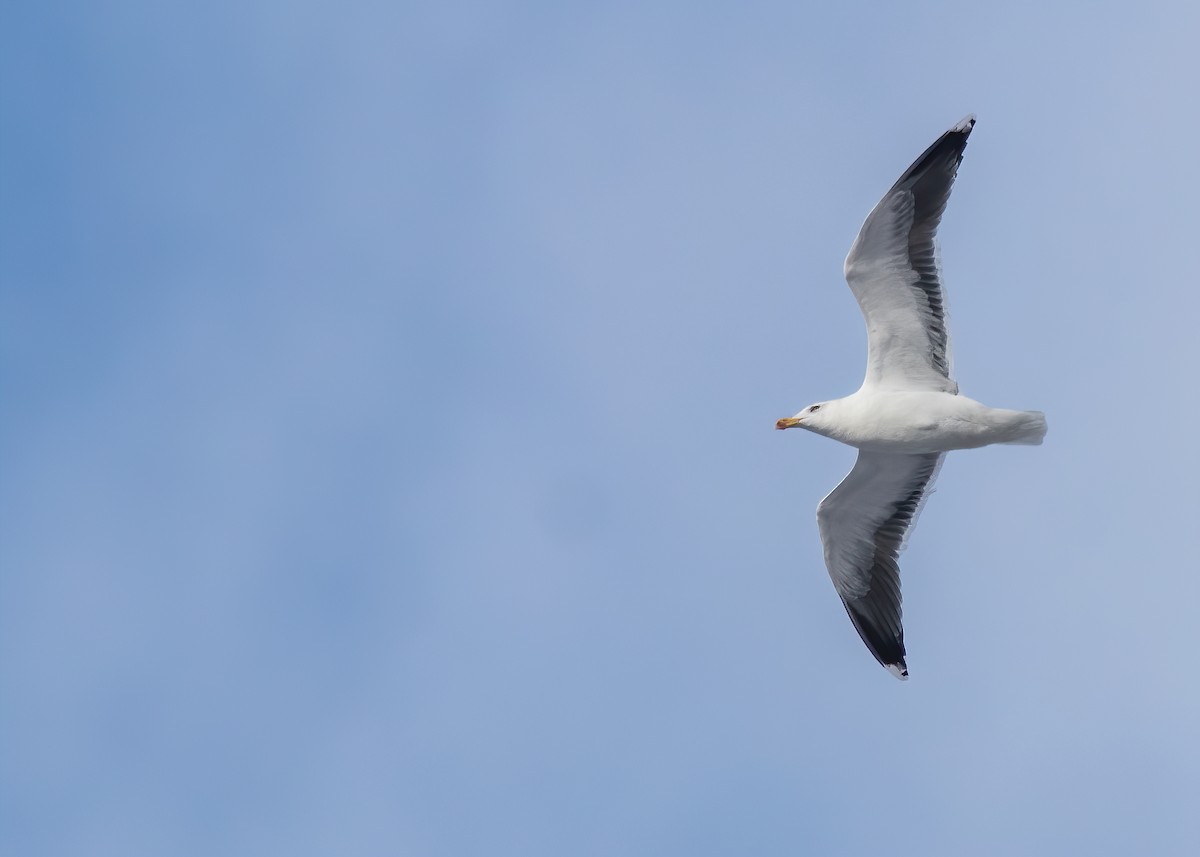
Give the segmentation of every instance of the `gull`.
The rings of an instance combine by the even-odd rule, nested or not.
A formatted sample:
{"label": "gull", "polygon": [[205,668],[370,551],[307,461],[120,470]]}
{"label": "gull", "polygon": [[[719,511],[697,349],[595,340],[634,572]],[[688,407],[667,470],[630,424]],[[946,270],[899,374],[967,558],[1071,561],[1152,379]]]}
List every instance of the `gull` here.
{"label": "gull", "polygon": [[1043,412],[991,408],[962,395],[952,377],[945,302],[935,251],[935,236],[976,117],[969,115],[935,141],[903,174],[868,215],[846,259],[843,272],[865,318],[868,335],[867,370],[860,389],[848,397],[813,404],[775,424],[777,429],[802,428],[859,449],[855,467],[816,509],[826,568],[856,630],[877,661],[900,680],[908,679],[902,619],[898,556],[948,451],[998,444],[1040,445],[1047,429]]}

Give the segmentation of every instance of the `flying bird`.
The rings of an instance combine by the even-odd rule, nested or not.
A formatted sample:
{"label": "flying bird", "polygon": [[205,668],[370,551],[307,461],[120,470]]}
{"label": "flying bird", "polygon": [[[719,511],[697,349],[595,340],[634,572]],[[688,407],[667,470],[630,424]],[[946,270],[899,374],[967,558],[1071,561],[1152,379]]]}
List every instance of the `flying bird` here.
{"label": "flying bird", "polygon": [[907,679],[898,555],[948,451],[1002,444],[1040,445],[1047,429],[1043,412],[991,408],[960,394],[952,375],[945,303],[934,239],[975,119],[971,114],[941,136],[903,174],[868,215],[846,258],[843,272],[865,318],[868,335],[867,370],[860,390],[846,397],[817,403],[775,423],[777,429],[802,428],[859,449],[855,467],[816,509],[826,568],[853,624],[875,659],[897,678]]}

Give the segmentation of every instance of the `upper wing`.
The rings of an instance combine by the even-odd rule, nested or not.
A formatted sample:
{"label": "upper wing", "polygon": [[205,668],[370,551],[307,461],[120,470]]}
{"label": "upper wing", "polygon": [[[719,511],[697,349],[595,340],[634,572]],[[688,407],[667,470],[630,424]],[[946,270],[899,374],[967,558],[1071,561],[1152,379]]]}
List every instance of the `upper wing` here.
{"label": "upper wing", "polygon": [[818,505],[817,516],[827,569],[856,629],[877,660],[899,678],[907,678],[903,635],[900,582],[897,559],[906,536],[939,469],[943,455],[938,453],[909,455],[861,451],[852,472]]}
{"label": "upper wing", "polygon": [[869,214],[845,261],[845,275],[866,319],[869,341],[868,363],[864,386],[957,392],[957,386],[951,378],[950,351],[943,292],[935,255],[934,238],[975,119],[970,115],[938,139],[909,168]]}

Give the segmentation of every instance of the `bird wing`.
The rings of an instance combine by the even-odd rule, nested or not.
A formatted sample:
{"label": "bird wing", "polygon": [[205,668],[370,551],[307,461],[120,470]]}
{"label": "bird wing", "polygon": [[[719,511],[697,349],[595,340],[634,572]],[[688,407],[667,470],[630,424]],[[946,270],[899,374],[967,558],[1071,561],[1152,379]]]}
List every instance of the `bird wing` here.
{"label": "bird wing", "polygon": [[863,385],[891,389],[958,392],[951,375],[950,347],[944,298],[935,252],[935,235],[975,119],[970,115],[940,137],[905,172],[867,217],[845,261],[845,277],[865,316],[869,342],[867,370]]}
{"label": "bird wing", "polygon": [[940,467],[943,454],[897,454],[860,451],[854,468],[818,506],[817,517],[827,568],[837,591],[858,633],[877,660],[898,678],[906,678],[898,555]]}

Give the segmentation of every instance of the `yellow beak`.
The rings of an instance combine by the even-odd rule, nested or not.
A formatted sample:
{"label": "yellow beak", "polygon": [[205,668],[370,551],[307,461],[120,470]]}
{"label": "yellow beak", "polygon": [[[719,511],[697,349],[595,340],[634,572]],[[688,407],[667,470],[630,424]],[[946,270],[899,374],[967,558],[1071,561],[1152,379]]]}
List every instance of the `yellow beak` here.
{"label": "yellow beak", "polygon": [[782,418],[777,421],[775,427],[778,430],[782,430],[797,427],[801,425],[801,420],[798,418],[791,417],[793,418]]}

